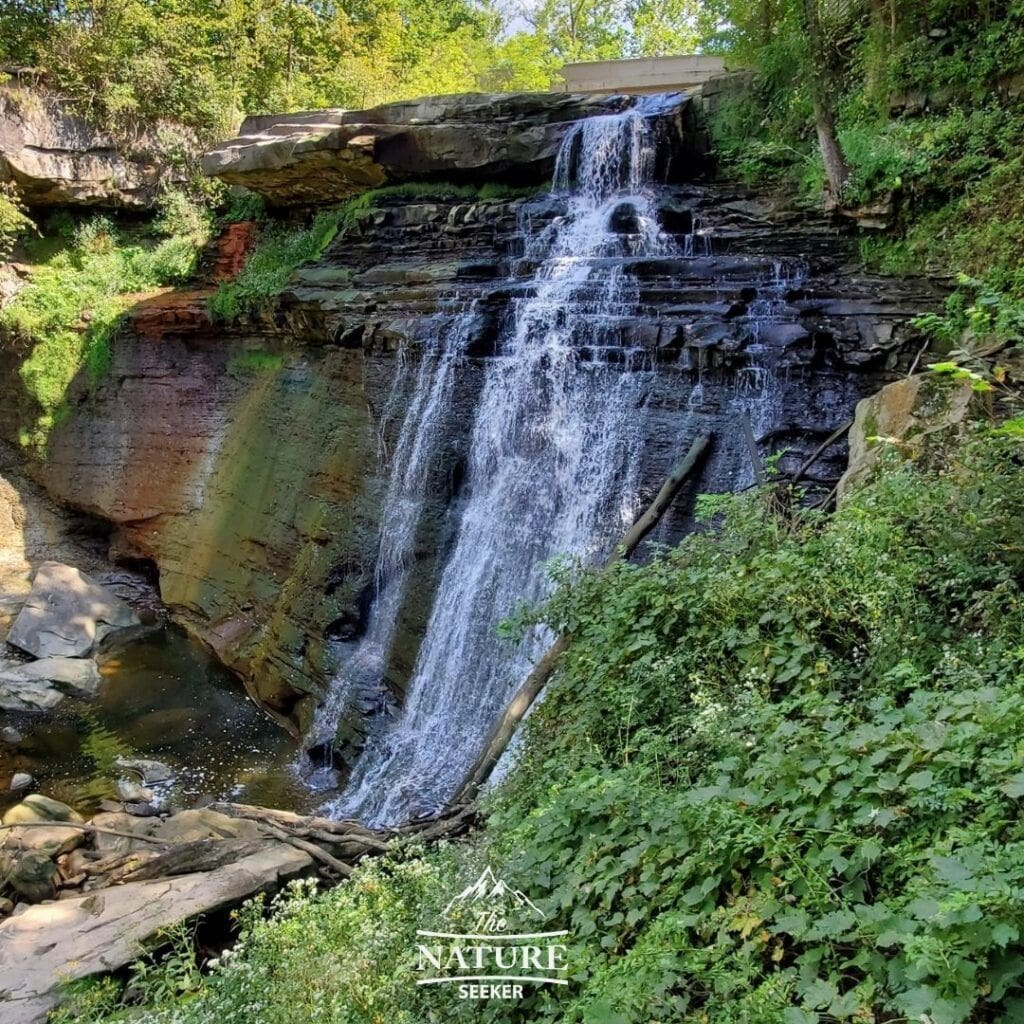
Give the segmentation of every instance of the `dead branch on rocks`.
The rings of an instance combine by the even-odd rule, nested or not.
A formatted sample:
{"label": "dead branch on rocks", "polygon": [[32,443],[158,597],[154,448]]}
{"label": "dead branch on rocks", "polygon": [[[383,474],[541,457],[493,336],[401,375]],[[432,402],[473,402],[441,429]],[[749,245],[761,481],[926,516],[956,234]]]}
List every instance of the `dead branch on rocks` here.
{"label": "dead branch on rocks", "polygon": [[[570,638],[563,633],[536,663],[527,678],[514,695],[501,717],[493,728],[483,751],[458,789],[452,803],[457,805],[468,804],[474,800],[507,748],[520,724],[555,669],[562,655],[569,648]],[[643,540],[659,521],[684,483],[701,461],[711,441],[710,435],[702,435],[695,440],[687,454],[672,470],[653,501],[625,535],[606,562],[606,566],[629,558]]]}

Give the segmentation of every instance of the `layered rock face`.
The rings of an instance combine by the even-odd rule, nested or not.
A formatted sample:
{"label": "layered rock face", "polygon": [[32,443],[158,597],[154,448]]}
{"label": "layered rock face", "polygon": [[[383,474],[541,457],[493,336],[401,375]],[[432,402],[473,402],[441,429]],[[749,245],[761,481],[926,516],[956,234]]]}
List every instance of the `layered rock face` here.
{"label": "layered rock face", "polygon": [[[203,157],[203,172],[259,193],[273,206],[329,204],[372,187],[411,180],[434,179],[457,182],[507,182],[523,186],[549,180],[561,141],[571,124],[584,118],[616,112],[635,102],[633,97],[528,93],[520,94],[464,94],[393,103],[362,111],[327,110],[308,113],[248,117],[238,137],[225,142]],[[689,100],[679,100],[664,117],[664,130],[676,135],[675,151],[702,157],[707,148]]]}
{"label": "layered rock face", "polygon": [[[563,214],[564,199],[546,197],[512,202],[388,201],[338,237],[321,260],[300,269],[275,308],[236,329],[156,330],[149,314],[144,336],[126,336],[116,345],[110,373],[88,396],[82,383],[69,421],[55,431],[40,475],[53,495],[115,524],[114,554],[157,564],[163,598],[245,678],[253,695],[295,732],[306,728],[339,656],[362,636],[378,584],[374,572],[390,458],[415,387],[420,354],[456,322],[468,333],[437,447],[430,454],[428,495],[416,531],[414,559],[382,691],[358,692],[339,736],[339,748],[352,755],[375,716],[402,698],[463,501],[466,454],[482,377],[507,312],[534,287],[523,241]],[[792,470],[850,415],[858,400],[898,374],[907,361],[908,319],[937,301],[927,287],[864,275],[855,270],[847,241],[824,222],[780,208],[745,189],[682,182],[662,190],[658,213],[671,248],[664,257],[621,260],[631,299],[622,308],[580,327],[580,357],[655,368],[644,412],[649,421],[641,471],[644,491],[654,491],[692,433],[711,431],[716,442],[694,491],[726,491],[751,484],[754,473],[741,419],[748,418],[762,457],[783,450],[781,470]],[[807,483],[825,493],[844,468],[845,448],[839,442],[814,464]],[[690,524],[691,506],[684,502],[663,524],[655,540],[670,541]],[[614,216],[625,239],[636,229],[635,213],[626,203]]]}
{"label": "layered rock face", "polygon": [[158,157],[160,148],[155,138],[139,137],[131,145],[119,144],[68,110],[65,103],[43,91],[7,88],[0,89],[0,181],[14,181],[28,206],[102,206],[144,210],[153,206],[161,182],[174,178],[175,172]]}

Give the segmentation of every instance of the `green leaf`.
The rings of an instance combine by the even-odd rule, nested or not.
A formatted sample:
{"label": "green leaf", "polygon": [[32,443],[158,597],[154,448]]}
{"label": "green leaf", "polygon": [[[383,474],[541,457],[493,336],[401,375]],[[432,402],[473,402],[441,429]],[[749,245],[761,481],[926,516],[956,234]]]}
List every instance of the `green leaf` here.
{"label": "green leaf", "polygon": [[1016,799],[1024,796],[1024,772],[1018,772],[1006,780],[1000,785],[1000,789],[1009,796]]}

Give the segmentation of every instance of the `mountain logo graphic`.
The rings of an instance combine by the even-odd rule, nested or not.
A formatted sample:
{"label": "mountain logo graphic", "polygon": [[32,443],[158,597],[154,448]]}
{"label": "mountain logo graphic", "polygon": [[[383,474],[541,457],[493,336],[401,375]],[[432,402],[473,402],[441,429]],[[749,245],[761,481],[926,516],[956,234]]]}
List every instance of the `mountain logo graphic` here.
{"label": "mountain logo graphic", "polygon": [[523,892],[509,885],[487,867],[476,880],[452,898],[442,912],[447,921],[439,930],[418,929],[413,969],[417,986],[455,986],[459,999],[482,1000],[502,1000],[521,999],[528,988],[543,986],[555,991],[569,985],[568,930],[547,930],[541,922],[547,917]]}
{"label": "mountain logo graphic", "polygon": [[511,887],[502,879],[496,877],[491,868],[487,866],[477,880],[451,899],[443,911],[443,917],[450,917],[457,909],[469,909],[477,913],[488,910],[498,913],[516,912],[542,920],[547,916],[521,891]]}

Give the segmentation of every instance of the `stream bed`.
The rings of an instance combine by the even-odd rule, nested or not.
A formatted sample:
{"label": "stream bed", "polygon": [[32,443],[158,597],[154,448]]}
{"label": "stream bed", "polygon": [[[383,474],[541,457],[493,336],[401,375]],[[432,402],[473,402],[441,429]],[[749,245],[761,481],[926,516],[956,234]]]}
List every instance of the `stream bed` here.
{"label": "stream bed", "polygon": [[97,697],[91,700],[68,698],[49,714],[3,714],[2,725],[14,727],[22,738],[16,743],[0,742],[0,776],[26,770],[36,778],[32,789],[65,801],[84,814],[96,812],[102,799],[116,799],[116,779],[135,777],[114,764],[117,757],[139,757],[162,761],[174,771],[175,781],[166,799],[170,807],[186,807],[207,796],[297,810],[308,809],[309,791],[294,772],[295,742],[249,700],[240,681],[216,661],[204,647],[173,626],[164,626],[99,660],[103,679]]}

